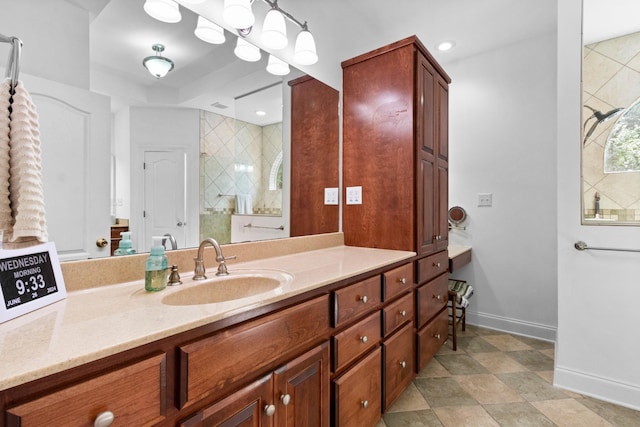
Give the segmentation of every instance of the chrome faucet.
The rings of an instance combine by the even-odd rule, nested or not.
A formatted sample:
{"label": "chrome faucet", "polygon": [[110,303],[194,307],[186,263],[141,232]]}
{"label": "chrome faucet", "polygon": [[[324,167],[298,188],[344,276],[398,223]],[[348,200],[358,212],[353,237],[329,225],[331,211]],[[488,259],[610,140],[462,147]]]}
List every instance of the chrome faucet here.
{"label": "chrome faucet", "polygon": [[168,233],[167,233],[163,235],[162,244],[165,248],[166,250],[166,248],[165,244],[167,239],[170,241],[172,250],[176,250],[177,248],[177,244],[176,240],[172,234]]}
{"label": "chrome faucet", "polygon": [[227,267],[225,263],[226,259],[235,259],[235,256],[225,257],[222,253],[222,249],[216,240],[212,238],[207,238],[200,243],[197,254],[197,258],[194,258],[195,266],[193,280],[201,280],[206,279],[204,263],[204,249],[207,244],[213,246],[216,252],[216,261],[219,263],[216,275],[221,276],[228,275]]}

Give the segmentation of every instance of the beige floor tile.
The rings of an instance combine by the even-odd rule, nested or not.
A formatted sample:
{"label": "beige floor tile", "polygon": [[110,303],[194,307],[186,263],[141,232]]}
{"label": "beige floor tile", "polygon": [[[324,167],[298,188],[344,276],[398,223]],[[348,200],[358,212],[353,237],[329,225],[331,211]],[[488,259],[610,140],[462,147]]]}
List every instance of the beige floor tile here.
{"label": "beige floor tile", "polygon": [[521,402],[525,400],[514,390],[498,379],[495,375],[487,374],[479,375],[466,375],[453,377],[461,387],[481,404],[491,404],[504,403]]}
{"label": "beige floor tile", "polygon": [[532,347],[525,343],[519,340],[515,337],[511,335],[505,334],[498,335],[493,335],[483,336],[483,339],[490,343],[495,347],[502,351],[511,351],[528,350],[532,348]]}
{"label": "beige floor tile", "polygon": [[548,418],[560,427],[605,427],[613,425],[574,399],[564,399],[562,400],[551,400],[532,402],[530,403]]}
{"label": "beige floor tile", "polygon": [[387,425],[386,425],[384,420],[382,419],[381,418],[375,426],[376,427],[387,427]]}
{"label": "beige floor tile", "polygon": [[542,378],[550,384],[553,384],[553,371],[539,371],[535,373]]}
{"label": "beige floor tile", "polygon": [[445,407],[433,409],[434,411],[442,423],[446,427],[499,427],[499,424],[480,406],[460,406],[458,407]]}
{"label": "beige floor tile", "polygon": [[539,351],[552,359],[556,358],[555,357],[555,351],[552,347],[552,349],[547,349],[539,350]]}
{"label": "beige floor tile", "polygon": [[417,389],[412,382],[405,390],[394,403],[386,412],[390,413],[399,412],[416,411],[430,408],[424,397]]}
{"label": "beige floor tile", "polygon": [[417,378],[429,378],[446,377],[450,376],[450,374],[445,367],[434,358],[417,374]]}
{"label": "beige floor tile", "polygon": [[526,368],[505,354],[500,352],[492,352],[490,353],[474,353],[470,355],[492,373],[505,373],[526,371]]}

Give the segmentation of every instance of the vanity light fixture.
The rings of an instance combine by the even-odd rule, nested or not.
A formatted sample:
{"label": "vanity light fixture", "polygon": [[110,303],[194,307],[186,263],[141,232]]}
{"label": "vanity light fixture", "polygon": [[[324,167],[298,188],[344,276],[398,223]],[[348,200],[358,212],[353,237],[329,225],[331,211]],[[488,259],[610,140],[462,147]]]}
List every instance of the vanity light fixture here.
{"label": "vanity light fixture", "polygon": [[250,0],[224,0],[223,19],[231,26],[237,29],[248,29],[252,27],[255,21],[255,17],[252,12]]}
{"label": "vanity light fixture", "polygon": [[[261,40],[267,48],[278,50],[282,49],[287,46],[288,42],[286,31],[286,22],[283,14],[275,8],[271,8],[265,17],[261,35]],[[278,4],[274,2],[274,6]]]}
{"label": "vanity light fixture", "polygon": [[192,4],[200,4],[205,2],[207,0],[181,0],[185,3]]}
{"label": "vanity light fixture", "polygon": [[178,23],[181,19],[181,15],[178,4],[172,0],[146,0],[144,4],[143,8],[148,15],[160,21],[168,23]]}
{"label": "vanity light fixture", "polygon": [[451,50],[456,45],[455,41],[449,40],[448,41],[444,41],[438,44],[437,47],[438,50],[443,52]]}
{"label": "vanity light fixture", "polygon": [[308,31],[306,22],[297,37],[294,52],[294,61],[301,65],[314,65],[318,60],[318,55],[317,55],[315,42],[312,34]]}
{"label": "vanity light fixture", "polygon": [[266,70],[273,75],[282,76],[289,74],[290,71],[289,64],[276,57],[272,55],[269,55],[268,64]]}
{"label": "vanity light fixture", "polygon": [[166,76],[168,72],[174,68],[174,63],[171,59],[161,56],[161,54],[165,49],[164,45],[160,44],[155,44],[151,47],[157,54],[144,58],[143,63],[144,67],[155,77],[159,79],[160,78]]}
{"label": "vanity light fixture", "polygon": [[260,49],[256,46],[250,43],[245,39],[241,37],[238,37],[236,46],[234,50],[235,55],[239,58],[246,61],[251,62],[255,62],[261,60],[261,54]]}
{"label": "vanity light fixture", "polygon": [[198,16],[197,25],[196,29],[194,30],[194,34],[199,38],[204,41],[213,44],[223,44],[225,41],[224,29],[223,28],[201,16]]}

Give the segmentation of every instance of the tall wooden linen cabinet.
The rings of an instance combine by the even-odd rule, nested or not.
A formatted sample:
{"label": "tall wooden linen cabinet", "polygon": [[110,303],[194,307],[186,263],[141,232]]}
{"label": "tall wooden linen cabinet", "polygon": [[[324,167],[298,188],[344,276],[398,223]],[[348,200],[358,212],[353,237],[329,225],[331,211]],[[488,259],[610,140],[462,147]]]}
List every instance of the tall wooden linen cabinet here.
{"label": "tall wooden linen cabinet", "polygon": [[[346,245],[415,251],[414,274],[416,370],[420,370],[447,339],[448,331],[447,298],[448,268],[448,88],[450,78],[417,38],[413,36],[343,62],[343,178],[344,192],[343,228]],[[362,187],[361,204],[353,203],[353,193],[350,187]]]}

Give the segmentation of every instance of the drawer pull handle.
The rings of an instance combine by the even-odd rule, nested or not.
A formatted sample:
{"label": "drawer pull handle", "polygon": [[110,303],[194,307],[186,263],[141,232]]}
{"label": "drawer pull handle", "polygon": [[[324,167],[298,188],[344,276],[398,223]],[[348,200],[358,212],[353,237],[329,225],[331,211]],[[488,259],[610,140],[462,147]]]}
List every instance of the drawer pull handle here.
{"label": "drawer pull handle", "polygon": [[433,295],[433,298],[437,300],[441,300],[442,299],[441,295]]}
{"label": "drawer pull handle", "polygon": [[398,280],[399,283],[406,284],[407,282],[406,278],[404,277],[400,278]]}
{"label": "drawer pull handle", "polygon": [[368,408],[369,404],[369,402],[367,400],[363,400],[362,402],[361,400],[361,404],[362,408]]}
{"label": "drawer pull handle", "polygon": [[441,263],[439,262],[436,263],[435,261],[433,264],[433,268],[434,266],[437,270],[438,269],[441,267]]}
{"label": "drawer pull handle", "polygon": [[361,335],[360,340],[362,343],[366,343],[368,341],[368,337],[366,336],[362,336]]}
{"label": "drawer pull handle", "polygon": [[404,310],[402,310],[399,312],[400,316],[405,317],[406,315],[406,311]]}
{"label": "drawer pull handle", "polygon": [[437,333],[432,336],[437,340],[439,340],[441,337],[440,333]]}
{"label": "drawer pull handle", "polygon": [[400,365],[402,368],[406,368],[406,361],[402,361],[401,360]]}
{"label": "drawer pull handle", "polygon": [[264,410],[265,414],[270,417],[274,415],[276,411],[275,405],[272,404],[264,406]]}
{"label": "drawer pull handle", "polygon": [[283,394],[281,397],[281,401],[284,406],[286,406],[290,403],[291,399],[291,396],[288,394]]}
{"label": "drawer pull handle", "polygon": [[358,299],[363,303],[367,303],[368,299],[368,298],[365,294],[364,296],[362,296]]}
{"label": "drawer pull handle", "polygon": [[115,417],[112,411],[104,411],[104,412],[99,413],[94,422],[94,427],[106,427],[110,426],[113,422]]}

